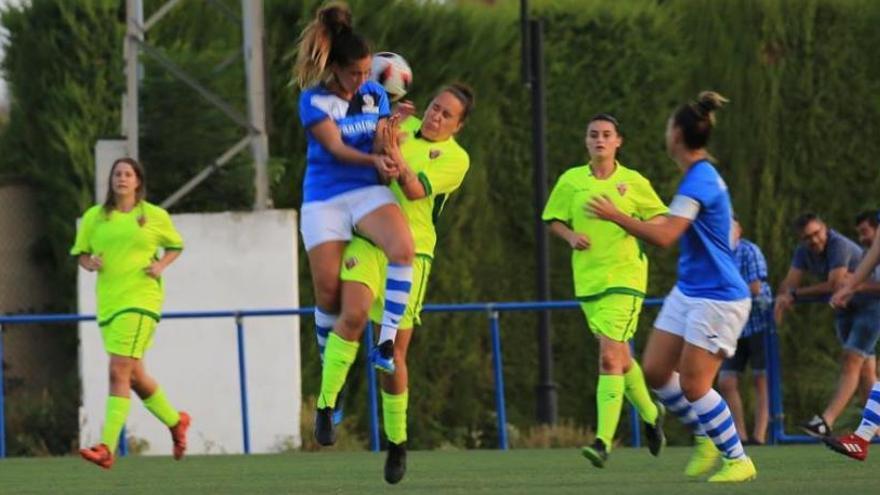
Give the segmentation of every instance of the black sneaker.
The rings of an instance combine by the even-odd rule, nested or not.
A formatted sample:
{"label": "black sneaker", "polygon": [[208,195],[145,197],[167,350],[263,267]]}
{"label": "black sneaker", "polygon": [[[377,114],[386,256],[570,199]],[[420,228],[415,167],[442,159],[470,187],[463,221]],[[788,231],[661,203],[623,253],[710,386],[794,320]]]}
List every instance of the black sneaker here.
{"label": "black sneaker", "polygon": [[582,455],[590,461],[596,468],[603,468],[608,458],[608,453],[605,445],[602,440],[597,438],[591,445],[582,448]]}
{"label": "black sneaker", "polygon": [[654,457],[659,456],[666,444],[666,438],[663,429],[663,424],[665,417],[665,406],[658,401],[655,401],[658,413],[654,426],[645,422],[646,435],[649,451]]}
{"label": "black sneaker", "polygon": [[330,407],[323,408],[318,408],[316,411],[314,436],[318,444],[325,446],[330,446],[335,444],[336,438],[333,419],[334,409]]}
{"label": "black sneaker", "polygon": [[810,420],[799,425],[800,429],[810,436],[821,439],[830,436],[832,432],[831,428],[819,414],[813,416]]}
{"label": "black sneaker", "polygon": [[388,441],[388,451],[384,471],[384,477],[386,482],[390,484],[395,484],[401,481],[405,474],[406,470],[406,443],[397,444]]}

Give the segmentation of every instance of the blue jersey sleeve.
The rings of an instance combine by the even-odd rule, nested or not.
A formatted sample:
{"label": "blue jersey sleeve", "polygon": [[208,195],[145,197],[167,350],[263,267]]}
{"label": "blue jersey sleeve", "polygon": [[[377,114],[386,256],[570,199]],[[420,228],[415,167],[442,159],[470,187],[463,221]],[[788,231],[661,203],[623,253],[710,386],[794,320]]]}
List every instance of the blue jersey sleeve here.
{"label": "blue jersey sleeve", "polygon": [[700,167],[685,175],[678,188],[677,194],[690,198],[700,203],[701,207],[709,203],[712,197],[716,195],[720,188],[716,180],[714,180],[710,168]]}
{"label": "blue jersey sleeve", "polygon": [[300,95],[299,104],[299,116],[303,127],[307,129],[313,125],[325,119],[330,117],[330,115],[314,104],[314,100],[315,92],[311,90],[306,90]]}

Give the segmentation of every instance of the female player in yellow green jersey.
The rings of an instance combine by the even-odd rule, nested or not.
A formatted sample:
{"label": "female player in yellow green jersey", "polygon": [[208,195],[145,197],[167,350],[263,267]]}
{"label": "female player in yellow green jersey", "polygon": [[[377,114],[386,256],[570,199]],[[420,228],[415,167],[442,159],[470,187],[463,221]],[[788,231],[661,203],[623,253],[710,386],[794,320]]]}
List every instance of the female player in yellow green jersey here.
{"label": "female player in yellow green jersey", "polygon": [[[398,148],[394,122],[389,127],[390,154],[399,168],[400,175],[391,187],[406,217],[414,239],[416,256],[410,297],[403,312],[393,350],[394,372],[381,378],[384,428],[389,442],[384,476],[387,482],[393,484],[402,480],[406,469],[406,418],[408,402],[408,373],[406,357],[414,326],[418,325],[437,238],[435,222],[450,194],[457,190],[464,179],[470,164],[469,156],[454,138],[474,106],[474,95],[471,89],[461,84],[452,84],[445,87],[434,97],[421,120],[410,116],[403,124],[402,140]],[[329,337],[345,344],[331,355],[329,344],[325,357],[320,398],[333,406],[357,352],[359,340],[368,318],[380,322],[388,293],[393,287],[383,285],[389,260],[376,245],[362,236],[356,236],[345,249],[341,270],[342,290],[342,310],[336,332]],[[321,428],[315,428],[320,444],[332,444],[335,438],[327,409]]]}
{"label": "female player in yellow green jersey", "polygon": [[616,154],[623,141],[617,120],[609,114],[598,114],[588,121],[585,144],[591,160],[587,164],[571,168],[561,176],[552,191],[542,216],[552,232],[572,247],[572,266],[576,297],[580,301],[590,329],[599,342],[599,376],[596,394],[598,425],[595,443],[582,449],[582,453],[597,467],[604,467],[611,449],[625,396],[637,409],[646,426],[649,449],[654,456],[658,455],[665,443],[662,425],[663,408],[651,399],[641,368],[631,355],[629,344],[635,333],[646,289],[648,262],[637,239],[615,224],[597,218],[584,210],[589,200],[597,195],[608,195],[624,212],[647,221],[663,215],[668,211],[646,178],[616,161]]}
{"label": "female player in yellow green jersey", "polygon": [[106,407],[106,415],[100,444],[80,451],[83,458],[108,470],[114,462],[114,451],[130,409],[130,392],[133,388],[148,410],[170,428],[172,438],[174,459],[180,459],[186,450],[186,433],[190,423],[189,415],[172,407],[165,394],[153,377],[147,373],[142,360],[145,350],[150,347],[159,318],[164,295],[161,274],[180,254],[183,247],[182,239],[165,210],[145,200],[145,183],[143,169],[135,159],[121,158],[115,161],[111,169],[106,201],[88,209],[83,216],[71,254],[78,257],[79,264],[88,271],[97,273],[97,317],[105,348],[109,356],[110,391]]}

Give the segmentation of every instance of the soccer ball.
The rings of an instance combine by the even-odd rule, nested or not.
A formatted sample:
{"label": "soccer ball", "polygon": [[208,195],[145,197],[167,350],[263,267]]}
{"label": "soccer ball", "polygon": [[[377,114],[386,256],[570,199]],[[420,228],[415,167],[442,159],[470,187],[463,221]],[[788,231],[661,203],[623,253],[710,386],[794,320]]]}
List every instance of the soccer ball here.
{"label": "soccer ball", "polygon": [[377,82],[383,86],[388,94],[389,98],[392,102],[399,100],[406,94],[412,82],[412,72],[410,67],[406,60],[400,55],[390,52],[380,52],[373,55],[371,71],[371,79]]}

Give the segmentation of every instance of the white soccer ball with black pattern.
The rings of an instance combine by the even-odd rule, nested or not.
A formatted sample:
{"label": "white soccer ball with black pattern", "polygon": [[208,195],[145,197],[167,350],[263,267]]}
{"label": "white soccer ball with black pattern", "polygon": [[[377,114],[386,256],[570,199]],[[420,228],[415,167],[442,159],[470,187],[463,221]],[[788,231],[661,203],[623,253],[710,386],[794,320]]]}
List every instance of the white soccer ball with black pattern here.
{"label": "white soccer ball with black pattern", "polygon": [[383,86],[388,94],[389,98],[392,102],[399,100],[406,95],[412,82],[412,71],[406,60],[401,56],[395,53],[389,52],[378,52],[373,55],[371,71],[371,79],[377,82]]}

